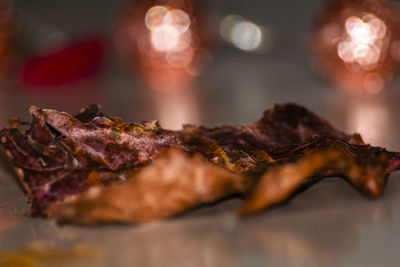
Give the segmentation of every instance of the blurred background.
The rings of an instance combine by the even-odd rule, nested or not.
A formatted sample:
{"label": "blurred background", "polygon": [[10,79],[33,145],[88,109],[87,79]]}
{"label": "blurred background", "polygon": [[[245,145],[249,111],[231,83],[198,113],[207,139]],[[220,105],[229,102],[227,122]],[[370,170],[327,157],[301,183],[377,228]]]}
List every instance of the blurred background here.
{"label": "blurred background", "polygon": [[[400,55],[398,1],[364,0],[251,1],[231,0],[141,0],[87,0],[83,1],[71,0],[0,0],[0,126],[5,127],[10,117],[18,116],[29,121],[27,110],[30,105],[76,113],[88,104],[99,103],[107,114],[120,117],[127,122],[158,119],[165,128],[179,129],[183,123],[210,125],[252,123],[262,116],[262,112],[276,103],[294,102],[305,106],[324,117],[344,131],[361,133],[365,141],[399,151],[400,81],[396,71]],[[397,266],[400,229],[399,197],[400,185],[398,175],[389,180],[384,197],[369,202],[338,178],[324,180],[298,196],[287,205],[246,220],[238,220],[234,213],[241,201],[235,199],[157,224],[148,224],[138,227],[115,225],[94,227],[60,226],[49,220],[27,216],[29,207],[7,168],[2,168],[0,178],[0,249],[24,249],[39,242],[54,248],[71,247],[81,243],[101,247],[103,255],[99,262],[81,266],[129,266],[134,263],[144,266],[260,266],[271,264],[278,266]]]}
{"label": "blurred background", "polygon": [[[315,36],[323,35],[319,26],[320,14],[329,1],[318,0],[300,1],[283,0],[278,2],[255,0],[248,3],[241,1],[188,1],[179,0],[159,1],[90,1],[57,1],[43,0],[37,1],[1,0],[2,6],[0,20],[1,30],[1,57],[0,124],[5,125],[9,117],[18,116],[28,120],[27,107],[33,105],[76,113],[89,103],[99,103],[108,114],[121,117],[126,121],[160,120],[164,127],[177,129],[184,123],[204,124],[208,126],[219,124],[237,124],[255,121],[261,116],[263,110],[272,107],[273,103],[295,102],[305,106],[329,119],[342,130],[362,132],[366,141],[396,149],[400,148],[397,143],[399,128],[393,124],[400,112],[397,106],[399,80],[391,69],[389,82],[383,82],[380,75],[365,91],[356,89],[342,90],[336,81],[344,79],[312,59],[312,54],[330,55],[339,58],[335,51],[321,51],[310,43],[321,45]],[[317,61],[330,62],[328,58],[317,56]],[[328,12],[321,17],[335,17]],[[347,70],[344,65],[336,68]]]}

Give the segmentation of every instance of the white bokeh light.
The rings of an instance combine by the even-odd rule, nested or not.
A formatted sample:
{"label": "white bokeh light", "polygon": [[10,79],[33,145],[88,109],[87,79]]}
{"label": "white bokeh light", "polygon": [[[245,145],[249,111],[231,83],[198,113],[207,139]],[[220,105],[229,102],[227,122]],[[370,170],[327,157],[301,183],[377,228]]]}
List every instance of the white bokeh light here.
{"label": "white bokeh light", "polygon": [[259,26],[251,22],[246,21],[242,21],[235,24],[232,30],[231,35],[231,39],[234,44],[240,49],[249,51],[257,49],[261,45],[262,41],[262,32]]}
{"label": "white bokeh light", "polygon": [[358,17],[352,16],[346,19],[344,27],[345,27],[346,35],[344,39],[337,44],[337,52],[339,57],[346,63],[356,63],[364,70],[373,70],[377,65],[381,57],[384,41],[389,38],[386,34],[387,28],[384,22],[372,14],[367,14],[362,19]]}

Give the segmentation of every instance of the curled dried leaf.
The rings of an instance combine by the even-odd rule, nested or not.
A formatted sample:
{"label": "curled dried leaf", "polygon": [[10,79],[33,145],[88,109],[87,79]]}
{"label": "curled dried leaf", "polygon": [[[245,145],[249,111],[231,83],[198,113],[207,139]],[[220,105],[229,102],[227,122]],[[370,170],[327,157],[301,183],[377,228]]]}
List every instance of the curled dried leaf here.
{"label": "curled dried leaf", "polygon": [[157,121],[126,124],[119,118],[106,116],[97,105],[90,105],[75,116],[62,112],[34,107],[29,108],[32,119],[29,130],[23,131],[20,123],[11,122],[11,126],[0,131],[0,145],[10,159],[30,200],[32,214],[53,217],[60,221],[69,221],[83,223],[110,222],[143,222],[165,218],[203,204],[212,202],[230,195],[241,195],[246,198],[240,213],[248,214],[281,202],[289,197],[311,177],[339,176],[345,178],[365,195],[375,197],[382,194],[387,175],[400,167],[400,154],[377,147],[366,145],[359,134],[349,135],[334,128],[328,122],[302,107],[292,104],[285,104],[266,111],[258,122],[236,126],[219,126],[212,129],[188,124],[180,131],[164,130]]}
{"label": "curled dried leaf", "polygon": [[86,224],[101,222],[122,222],[139,223],[162,219],[166,218],[202,204],[213,202],[223,197],[246,191],[250,184],[245,177],[215,165],[198,156],[191,157],[181,151],[171,149],[158,156],[156,160],[138,173],[127,172],[123,175],[130,176],[125,183],[93,187],[84,193],[54,204],[50,210],[50,216],[62,222],[69,221]]}
{"label": "curled dried leaf", "polygon": [[289,198],[300,186],[310,178],[317,177],[340,176],[347,180],[359,190],[367,196],[372,197],[376,197],[382,194],[389,173],[400,168],[399,153],[389,152],[384,149],[367,145],[352,145],[340,140],[334,139],[319,139],[296,151],[299,156],[298,160],[289,159],[277,164],[267,166],[266,171],[261,174],[260,179],[254,186],[248,197],[238,213],[242,215],[250,214],[282,202]]}

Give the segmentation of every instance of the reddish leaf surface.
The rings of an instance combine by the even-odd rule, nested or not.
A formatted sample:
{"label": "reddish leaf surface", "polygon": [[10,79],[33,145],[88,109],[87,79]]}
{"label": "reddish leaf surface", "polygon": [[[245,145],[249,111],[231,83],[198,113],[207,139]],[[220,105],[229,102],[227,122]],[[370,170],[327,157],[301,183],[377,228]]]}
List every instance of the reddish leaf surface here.
{"label": "reddish leaf surface", "polygon": [[165,218],[203,204],[213,202],[230,195],[240,195],[245,198],[244,205],[240,210],[240,214],[250,214],[285,200],[314,177],[339,176],[344,178],[368,197],[375,197],[382,194],[388,174],[400,167],[400,154],[364,144],[359,134],[346,134],[332,127],[328,122],[302,107],[292,104],[277,105],[272,109],[265,111],[263,118],[254,123],[238,126],[222,126],[211,128],[188,125],[181,131],[164,130],[156,121],[139,124],[126,124],[118,118],[106,116],[96,105],[91,105],[75,116],[62,112],[34,107],[29,110],[33,119],[27,132],[20,129],[18,120],[13,120],[10,127],[0,131],[0,144],[10,159],[29,198],[33,214],[53,217],[60,221],[69,221],[81,223],[112,222],[142,222]]}

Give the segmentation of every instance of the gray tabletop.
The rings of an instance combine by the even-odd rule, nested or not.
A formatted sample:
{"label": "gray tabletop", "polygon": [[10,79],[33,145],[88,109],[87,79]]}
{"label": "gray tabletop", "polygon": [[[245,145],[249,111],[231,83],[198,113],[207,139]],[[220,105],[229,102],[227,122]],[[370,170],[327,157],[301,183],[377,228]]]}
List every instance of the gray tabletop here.
{"label": "gray tabletop", "polygon": [[[7,162],[2,158],[0,169],[0,252],[22,252],[36,243],[51,249],[65,250],[81,244],[97,252],[95,257],[62,262],[66,266],[398,266],[400,241],[400,174],[392,173],[383,196],[375,200],[366,199],[342,179],[334,177],[321,181],[283,205],[246,219],[236,218],[236,211],[242,201],[233,199],[214,205],[204,207],[170,220],[142,225],[107,225],[86,227],[71,225],[59,225],[50,220],[30,217],[28,203]],[[341,92],[315,74],[311,69],[304,40],[314,11],[324,1],[250,1],[206,1],[214,10],[218,22],[229,14],[238,14],[269,31],[272,42],[267,49],[257,53],[241,51],[218,36],[212,62],[207,70],[185,94],[171,94],[168,98],[146,89],[119,60],[117,55],[111,48],[101,69],[95,76],[60,89],[43,91],[29,88],[12,79],[5,80],[0,91],[0,121],[3,128],[9,117],[18,116],[28,120],[27,107],[32,104],[42,107],[50,107],[74,113],[89,103],[100,103],[108,114],[122,117],[125,121],[160,120],[162,124],[175,128],[177,119],[180,123],[200,123],[211,126],[223,123],[238,124],[257,120],[264,109],[269,108],[275,103],[294,102],[301,104],[329,119],[337,128],[350,132],[360,132],[366,141],[393,150],[400,150],[400,131],[398,121],[400,113],[400,82],[397,78],[379,93],[371,96],[352,96]],[[120,1],[56,1],[14,1],[16,8],[28,24],[38,22],[56,27],[70,39],[95,31],[109,32]],[[28,29],[22,34],[20,50],[36,45],[28,39],[38,34]]]}

